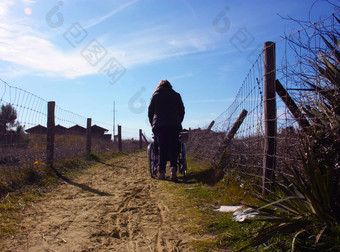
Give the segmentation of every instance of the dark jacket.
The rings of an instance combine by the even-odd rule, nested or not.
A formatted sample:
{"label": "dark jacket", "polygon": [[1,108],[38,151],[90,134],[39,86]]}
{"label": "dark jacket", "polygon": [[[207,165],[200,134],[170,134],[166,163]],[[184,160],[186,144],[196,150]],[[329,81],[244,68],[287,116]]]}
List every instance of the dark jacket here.
{"label": "dark jacket", "polygon": [[155,91],[152,97],[148,110],[148,114],[149,122],[151,123],[153,132],[156,128],[169,127],[177,127],[179,131],[183,128],[181,124],[184,118],[185,111],[184,107],[183,102],[179,93],[175,92],[170,86],[162,86],[157,90]]}

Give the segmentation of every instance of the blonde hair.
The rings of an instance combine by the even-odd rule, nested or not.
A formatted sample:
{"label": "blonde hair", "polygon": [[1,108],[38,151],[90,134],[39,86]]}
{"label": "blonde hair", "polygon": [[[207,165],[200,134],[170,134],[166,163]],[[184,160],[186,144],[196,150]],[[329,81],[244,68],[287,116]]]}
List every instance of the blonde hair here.
{"label": "blonde hair", "polygon": [[166,86],[172,88],[172,86],[168,80],[164,79],[162,80],[161,80],[155,90],[156,91],[160,88],[164,86],[165,87]]}

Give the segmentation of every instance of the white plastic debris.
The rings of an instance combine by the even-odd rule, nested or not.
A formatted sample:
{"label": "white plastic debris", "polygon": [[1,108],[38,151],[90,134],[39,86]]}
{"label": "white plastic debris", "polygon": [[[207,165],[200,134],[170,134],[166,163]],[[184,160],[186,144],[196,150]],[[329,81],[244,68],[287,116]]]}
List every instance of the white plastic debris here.
{"label": "white plastic debris", "polygon": [[247,219],[255,218],[258,214],[258,213],[253,211],[255,210],[251,208],[245,208],[247,209],[243,209],[235,211],[233,214],[234,215],[233,220],[234,220],[238,222],[243,222]]}
{"label": "white plastic debris", "polygon": [[253,210],[255,209],[251,208],[248,208],[244,209],[244,206],[240,205],[242,206],[220,206],[220,208],[214,210],[217,211],[225,213],[233,213],[233,217],[232,219],[238,222],[243,222],[247,219],[249,219],[256,218],[256,217],[258,214],[259,213]]}
{"label": "white plastic debris", "polygon": [[234,212],[243,208],[243,206],[220,206],[220,208],[214,210],[217,211],[225,213],[230,213]]}

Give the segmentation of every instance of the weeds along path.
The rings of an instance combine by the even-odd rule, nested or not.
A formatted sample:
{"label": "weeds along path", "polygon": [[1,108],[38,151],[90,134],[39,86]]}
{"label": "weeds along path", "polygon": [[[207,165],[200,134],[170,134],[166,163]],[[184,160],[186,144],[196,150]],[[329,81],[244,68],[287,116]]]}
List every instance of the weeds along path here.
{"label": "weeds along path", "polygon": [[168,209],[157,194],[159,181],[149,178],[147,163],[145,152],[140,152],[113,159],[104,164],[100,164],[91,168],[70,183],[65,183],[52,192],[45,195],[41,199],[25,210],[20,232],[10,239],[3,241],[5,250],[10,251],[190,251],[187,244],[190,238],[187,234],[180,232],[180,224],[173,222]]}

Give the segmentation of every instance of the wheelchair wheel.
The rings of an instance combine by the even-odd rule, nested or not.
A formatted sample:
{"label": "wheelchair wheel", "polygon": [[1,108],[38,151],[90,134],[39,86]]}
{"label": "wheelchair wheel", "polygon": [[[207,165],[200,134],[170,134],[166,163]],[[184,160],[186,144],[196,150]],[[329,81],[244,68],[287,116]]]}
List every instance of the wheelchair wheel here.
{"label": "wheelchair wheel", "polygon": [[148,146],[147,151],[147,155],[149,166],[150,177],[155,178],[157,174],[158,159],[155,154],[154,151],[154,143],[150,143]]}
{"label": "wheelchair wheel", "polygon": [[181,143],[181,146],[179,156],[179,172],[185,176],[187,175],[187,168],[186,151],[186,145],[185,143]]}

